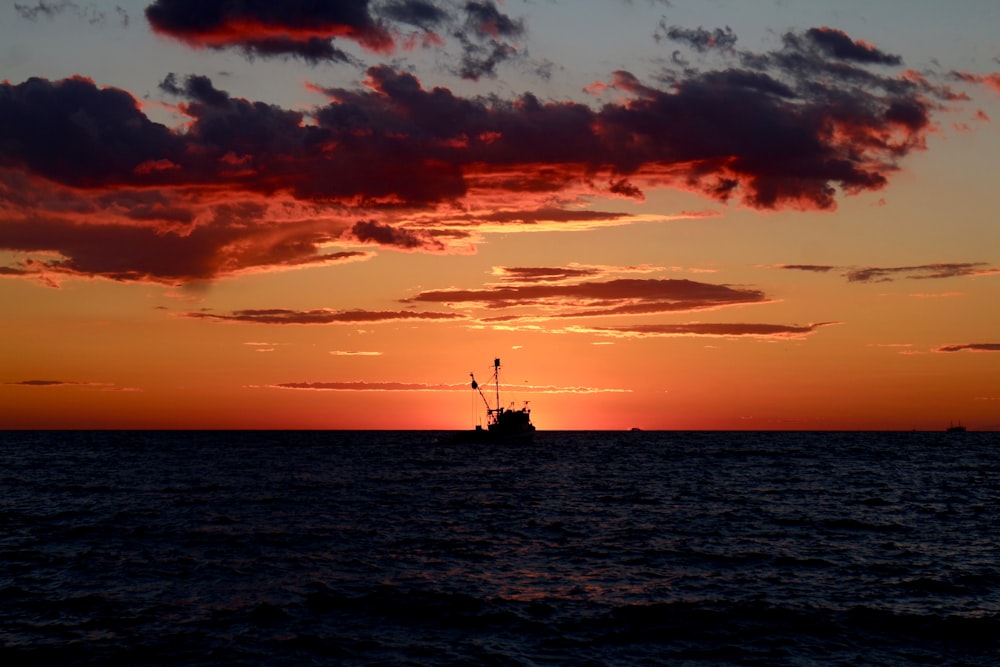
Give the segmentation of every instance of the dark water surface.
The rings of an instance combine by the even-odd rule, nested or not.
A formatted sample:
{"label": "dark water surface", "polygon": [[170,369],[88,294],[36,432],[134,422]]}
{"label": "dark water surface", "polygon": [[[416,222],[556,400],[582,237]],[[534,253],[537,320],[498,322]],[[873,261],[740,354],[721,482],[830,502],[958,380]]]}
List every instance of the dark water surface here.
{"label": "dark water surface", "polygon": [[540,433],[532,446],[445,445],[428,433],[352,432],[0,433],[0,662],[95,665],[223,664],[588,665],[645,664],[712,665],[998,665],[1000,658],[1000,433]]}

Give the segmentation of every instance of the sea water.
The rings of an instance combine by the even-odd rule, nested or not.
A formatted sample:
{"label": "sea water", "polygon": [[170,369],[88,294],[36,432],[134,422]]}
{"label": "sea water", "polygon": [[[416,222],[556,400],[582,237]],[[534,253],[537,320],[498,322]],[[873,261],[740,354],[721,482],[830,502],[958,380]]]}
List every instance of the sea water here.
{"label": "sea water", "polygon": [[1000,433],[937,433],[540,432],[532,445],[448,445],[428,432],[37,432],[0,434],[0,659],[4,664],[163,665],[628,665],[998,665],[1000,658]]}

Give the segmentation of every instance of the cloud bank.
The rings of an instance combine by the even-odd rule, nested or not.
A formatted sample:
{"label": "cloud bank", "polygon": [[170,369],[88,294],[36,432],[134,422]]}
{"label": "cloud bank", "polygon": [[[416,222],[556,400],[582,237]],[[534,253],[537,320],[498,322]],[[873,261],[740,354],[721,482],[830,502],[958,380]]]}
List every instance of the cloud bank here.
{"label": "cloud bank", "polygon": [[[965,101],[951,87],[904,68],[903,58],[826,26],[784,33],[777,48],[762,52],[739,50],[734,32],[662,25],[656,37],[688,51],[714,51],[720,64],[714,68],[668,67],[645,78],[621,69],[588,87],[590,98],[545,100],[528,91],[511,97],[461,95],[444,86],[429,87],[398,63],[365,65],[358,58],[385,60],[410,48],[438,50],[457,44],[462,57],[450,66],[456,76],[473,80],[494,75],[502,63],[524,57],[528,26],[495,3],[420,0],[246,3],[193,0],[155,0],[145,14],[156,32],[194,49],[234,49],[250,56],[342,62],[365,70],[360,87],[313,87],[327,99],[314,107],[293,109],[233,96],[204,75],[167,75],[158,88],[184,121],[174,128],[152,120],[135,94],[79,76],[0,83],[0,248],[17,254],[0,276],[37,279],[55,286],[61,277],[99,277],[113,280],[176,283],[211,280],[244,272],[320,266],[371,255],[355,249],[330,252],[328,247],[359,245],[398,251],[469,252],[479,227],[578,229],[587,224],[625,223],[639,218],[626,213],[579,210],[588,197],[642,199],[650,188],[683,188],[711,201],[762,209],[834,209],[839,197],[883,189],[912,152],[924,150],[936,115]],[[990,75],[949,73],[947,82],[989,86]],[[75,4],[43,4],[18,10],[29,18]],[[849,278],[865,282],[892,275],[878,271]]]}

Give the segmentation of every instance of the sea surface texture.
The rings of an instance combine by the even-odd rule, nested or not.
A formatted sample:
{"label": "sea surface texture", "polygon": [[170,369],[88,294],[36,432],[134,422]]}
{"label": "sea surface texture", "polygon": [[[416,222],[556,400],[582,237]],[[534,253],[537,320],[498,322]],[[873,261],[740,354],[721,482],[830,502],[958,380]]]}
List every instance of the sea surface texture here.
{"label": "sea surface texture", "polygon": [[1000,433],[681,433],[539,432],[534,445],[445,445],[426,432],[57,432],[0,434],[0,664],[73,665],[1000,665]]}

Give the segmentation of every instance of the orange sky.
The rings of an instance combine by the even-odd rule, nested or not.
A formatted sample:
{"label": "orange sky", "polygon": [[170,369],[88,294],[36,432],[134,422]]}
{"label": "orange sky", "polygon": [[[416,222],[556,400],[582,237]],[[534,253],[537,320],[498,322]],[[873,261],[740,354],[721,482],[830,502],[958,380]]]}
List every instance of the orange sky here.
{"label": "orange sky", "polygon": [[584,19],[575,3],[317,2],[303,15],[291,1],[258,12],[193,14],[182,0],[22,4],[0,9],[0,66],[0,292],[7,313],[0,323],[0,428],[468,428],[482,418],[468,373],[484,382],[500,356],[506,401],[528,401],[539,429],[941,429],[955,421],[980,430],[1000,430],[1000,226],[996,225],[994,178],[1000,152],[1000,50],[989,27],[1000,23],[1000,8],[989,2],[974,14],[899,3],[804,3],[749,12],[743,3],[595,1]]}

